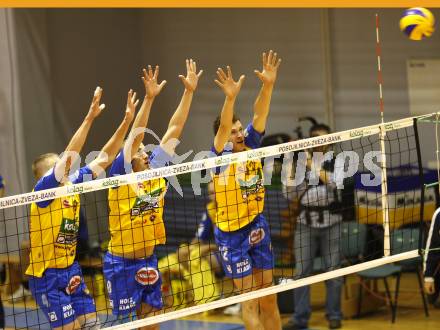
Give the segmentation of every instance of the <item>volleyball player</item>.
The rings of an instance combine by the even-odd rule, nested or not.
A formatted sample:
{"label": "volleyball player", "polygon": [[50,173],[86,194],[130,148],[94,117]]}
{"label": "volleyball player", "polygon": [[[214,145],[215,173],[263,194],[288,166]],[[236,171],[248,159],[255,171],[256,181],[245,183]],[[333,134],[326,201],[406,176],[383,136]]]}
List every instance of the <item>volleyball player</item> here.
{"label": "volleyball player", "polygon": [[[272,285],[274,262],[268,223],[263,215],[265,189],[262,180],[263,171],[261,161],[257,160],[231,165],[226,168],[216,168],[213,178],[217,208],[217,213],[214,220],[216,227],[214,231],[216,242],[222,255],[222,261],[225,274],[233,279],[234,284],[240,292],[247,292]],[[277,54],[270,51],[267,55],[263,52],[263,71],[254,71],[263,84],[255,102],[252,122],[244,130],[239,119],[234,114],[235,101],[244,80],[244,75],[237,82],[233,80],[231,69],[227,66],[227,74],[220,67],[217,72],[218,80],[214,81],[222,89],[226,96],[221,114],[214,123],[214,131],[215,135],[213,150],[216,155],[221,155],[228,151],[236,152],[258,148],[265,131],[266,121],[269,114],[271,97],[278,70],[281,60],[277,58]],[[242,304],[242,313],[246,329],[263,329],[272,330],[282,328],[277,304],[276,295],[269,295],[261,298],[247,301]]]}
{"label": "volleyball player", "polygon": [[[72,195],[31,204],[30,229],[30,264],[25,273],[29,276],[29,283],[31,291],[37,303],[48,319],[52,328],[57,329],[98,329],[100,326],[94,302],[85,285],[79,264],[74,261],[76,249],[79,220],[80,195]],[[114,134],[101,151],[97,158],[87,165],[81,168],[70,177],[69,174],[71,166],[77,159],[85,142],[93,122],[100,114],[106,105],[99,105],[103,90],[98,87],[95,92],[89,111],[83,122],[70,141],[61,158],[55,154],[46,154],[37,159],[38,168],[44,171],[44,175],[37,183],[34,190],[38,191],[82,182],[99,176],[113,161],[123,142],[124,138],[133,119],[136,106],[136,94],[129,90],[126,111],[122,122]]]}
{"label": "volleyball player", "polygon": [[[111,238],[108,251],[104,259],[104,270],[110,302],[113,309],[113,314],[124,317],[136,311],[138,317],[143,318],[161,310],[163,306],[161,290],[161,280],[154,251],[156,245],[165,243],[165,229],[163,221],[164,196],[167,188],[166,179],[159,178],[132,185],[119,186],[109,190],[109,227]],[[192,60],[186,60],[187,76],[179,76],[185,87],[181,100],[175,112],[169,122],[168,128],[159,145],[153,150],[150,158],[143,149],[142,141],[150,110],[150,104],[163,87],[164,81],[158,86],[157,81],[159,67],[153,72],[150,66],[148,72],[144,71],[144,81],[146,92],[144,103],[136,118],[126,145],[116,158],[110,170],[110,175],[115,176],[128,173],[166,166],[170,163],[177,140],[181,134],[188,116],[194,92],[202,72],[196,73],[196,62]],[[159,329],[159,325],[154,325],[143,329]]]}
{"label": "volleyball player", "polygon": [[0,174],[0,198],[4,197],[5,193],[5,187],[3,178]]}

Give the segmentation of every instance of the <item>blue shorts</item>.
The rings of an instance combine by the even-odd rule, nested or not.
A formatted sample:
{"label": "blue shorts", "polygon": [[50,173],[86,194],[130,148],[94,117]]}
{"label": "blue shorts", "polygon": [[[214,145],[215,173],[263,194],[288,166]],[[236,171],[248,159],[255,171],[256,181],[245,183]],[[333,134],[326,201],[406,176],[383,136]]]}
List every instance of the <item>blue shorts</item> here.
{"label": "blue shorts", "polygon": [[217,226],[214,231],[215,240],[221,254],[221,260],[226,277],[237,278],[241,278],[251,274],[253,269],[273,269],[274,265],[274,260],[268,223],[263,215],[259,214],[250,224],[236,231],[228,232],[221,231]]}
{"label": "blue shorts", "polygon": [[46,270],[41,278],[32,276],[29,277],[29,286],[33,296],[39,306],[47,317],[52,328],[60,327],[72,323],[78,316],[90,313],[96,313],[96,307],[93,299],[89,293],[84,281],[79,264],[75,262],[70,266],[63,269],[50,268]]}
{"label": "blue shorts", "polygon": [[141,303],[146,303],[159,311],[163,306],[161,287],[162,281],[158,268],[157,257],[153,255],[145,259],[128,259],[113,255],[107,252],[104,257],[103,271],[105,276],[110,305],[114,315],[127,315],[140,308]]}

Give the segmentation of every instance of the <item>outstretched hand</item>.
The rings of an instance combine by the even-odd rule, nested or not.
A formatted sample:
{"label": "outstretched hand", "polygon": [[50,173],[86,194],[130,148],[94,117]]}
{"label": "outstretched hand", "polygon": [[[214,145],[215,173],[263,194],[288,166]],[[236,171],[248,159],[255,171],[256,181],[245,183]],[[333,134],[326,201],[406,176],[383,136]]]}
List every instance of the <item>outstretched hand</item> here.
{"label": "outstretched hand", "polygon": [[136,108],[139,102],[140,101],[136,99],[136,92],[132,92],[134,91],[130,89],[128,93],[126,109],[125,115],[125,119],[129,121],[130,122],[133,120]]}
{"label": "outstretched hand", "polygon": [[186,59],[186,63],[187,73],[186,78],[182,75],[177,76],[181,79],[186,89],[187,90],[193,92],[197,87],[198,81],[204,70],[200,70],[197,74],[197,69],[196,62],[191,59],[190,60]]}
{"label": "outstretched hand", "polygon": [[100,104],[100,101],[102,96],[103,90],[98,86],[95,90],[91,105],[90,106],[89,111],[87,116],[93,120],[94,119],[98,117],[105,108],[105,104]]}
{"label": "outstretched hand", "polygon": [[263,69],[261,72],[257,70],[253,70],[257,76],[263,83],[264,84],[272,85],[275,83],[277,76],[277,71],[281,63],[281,59],[279,57],[277,60],[277,53],[275,53],[271,50],[270,50],[268,55],[265,53],[262,54],[262,59]]}
{"label": "outstretched hand", "polygon": [[235,98],[238,94],[244,81],[245,77],[244,75],[241,75],[238,81],[234,81],[231,69],[228,65],[227,68],[227,74],[224,72],[222,68],[218,68],[217,73],[216,71],[218,79],[215,80],[215,82],[223,91],[228,98]]}
{"label": "outstretched hand", "polygon": [[159,72],[159,66],[156,65],[154,72],[153,71],[151,65],[148,65],[148,71],[145,69],[143,69],[143,75],[142,80],[144,84],[146,93],[146,97],[151,99],[158,95],[166,84],[166,80],[163,80],[159,85],[157,81]]}

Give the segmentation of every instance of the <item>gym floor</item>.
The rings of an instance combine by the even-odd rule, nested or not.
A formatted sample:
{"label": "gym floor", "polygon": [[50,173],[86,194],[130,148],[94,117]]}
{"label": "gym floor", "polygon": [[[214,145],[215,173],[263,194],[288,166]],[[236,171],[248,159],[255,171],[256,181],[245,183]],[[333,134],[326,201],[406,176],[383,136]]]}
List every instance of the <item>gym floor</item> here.
{"label": "gym floor", "polygon": [[[371,328],[409,330],[420,329],[433,330],[439,328],[440,320],[440,309],[429,308],[430,315],[427,319],[424,314],[422,301],[419,292],[415,274],[404,274],[402,278],[396,322],[393,326],[391,322],[391,314],[388,306],[384,303],[357,319],[353,318],[343,320],[343,328],[347,330],[371,330]],[[183,319],[169,321],[162,324],[161,330],[184,330],[188,329],[195,330],[209,329],[218,330],[234,330],[245,329],[239,316],[226,316],[220,311],[210,311]],[[49,329],[47,322],[43,313],[35,310],[35,304],[30,298],[23,302],[17,302],[13,305],[3,298],[6,316],[6,329],[26,328],[31,329]],[[312,304],[314,312],[310,321],[310,329],[327,329],[324,306],[325,300],[325,290],[324,283],[319,283],[312,286]],[[346,286],[357,282],[356,276],[350,276],[346,282]],[[283,322],[287,322],[289,314],[282,314]],[[103,313],[99,316],[104,320],[112,321]],[[103,302],[97,299],[98,310]],[[379,293],[383,289],[379,285]],[[38,323],[44,323],[41,327]]]}

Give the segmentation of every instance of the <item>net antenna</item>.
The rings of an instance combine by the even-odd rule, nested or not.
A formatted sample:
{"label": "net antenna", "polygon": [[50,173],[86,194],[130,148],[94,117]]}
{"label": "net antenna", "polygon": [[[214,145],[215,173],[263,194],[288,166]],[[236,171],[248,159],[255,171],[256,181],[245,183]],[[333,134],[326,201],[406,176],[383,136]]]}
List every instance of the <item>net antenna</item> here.
{"label": "net antenna", "polygon": [[382,89],[383,81],[381,63],[381,47],[379,29],[379,16],[376,12],[375,16],[376,18],[376,45],[377,67],[378,78],[377,81],[379,89],[379,103],[381,119],[380,134],[380,146],[382,155],[381,164],[381,188],[382,196],[381,200],[384,234],[384,256],[389,256],[391,252],[390,239],[389,209],[388,200],[387,178],[386,157],[385,140],[386,136],[386,132],[384,118],[383,87]]}

